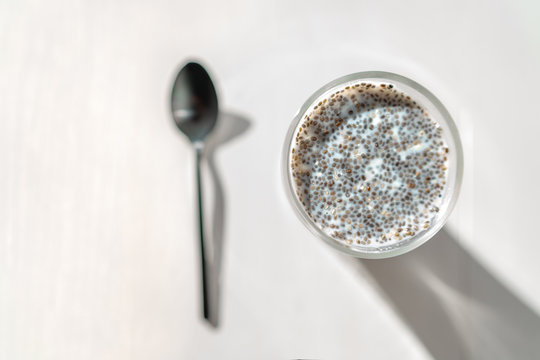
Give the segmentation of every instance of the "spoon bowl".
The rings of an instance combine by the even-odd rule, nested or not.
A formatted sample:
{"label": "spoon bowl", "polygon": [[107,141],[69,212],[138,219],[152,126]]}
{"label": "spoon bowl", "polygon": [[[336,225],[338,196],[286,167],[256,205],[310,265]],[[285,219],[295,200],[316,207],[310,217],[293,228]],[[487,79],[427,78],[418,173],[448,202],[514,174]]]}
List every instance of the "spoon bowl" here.
{"label": "spoon bowl", "polygon": [[217,95],[212,80],[204,68],[199,63],[189,62],[179,72],[174,83],[171,95],[171,110],[173,118],[180,131],[186,135],[193,144],[204,143],[207,136],[214,128],[218,117],[218,106]]}

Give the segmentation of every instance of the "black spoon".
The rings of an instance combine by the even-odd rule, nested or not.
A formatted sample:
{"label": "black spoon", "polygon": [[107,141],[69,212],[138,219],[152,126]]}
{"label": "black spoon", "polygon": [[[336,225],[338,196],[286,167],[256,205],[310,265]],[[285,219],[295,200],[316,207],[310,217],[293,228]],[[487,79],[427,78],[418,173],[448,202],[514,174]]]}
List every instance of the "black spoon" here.
{"label": "black spoon", "polygon": [[217,309],[209,299],[210,293],[209,289],[211,281],[205,249],[205,241],[203,225],[203,220],[201,178],[201,159],[206,139],[213,129],[216,123],[218,115],[218,104],[216,91],[210,77],[204,68],[199,64],[190,62],[183,67],[178,74],[174,83],[171,96],[171,109],[173,118],[180,131],[186,135],[193,145],[196,153],[196,168],[198,195],[199,227],[201,258],[202,280],[203,313],[205,318],[216,328],[217,324]]}

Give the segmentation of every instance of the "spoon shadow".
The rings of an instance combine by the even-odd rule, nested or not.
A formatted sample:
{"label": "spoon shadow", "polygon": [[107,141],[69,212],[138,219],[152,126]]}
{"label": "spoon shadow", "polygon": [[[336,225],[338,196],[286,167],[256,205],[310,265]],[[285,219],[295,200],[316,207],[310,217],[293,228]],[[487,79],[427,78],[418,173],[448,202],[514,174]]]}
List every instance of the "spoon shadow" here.
{"label": "spoon shadow", "polygon": [[445,227],[432,240],[410,253],[389,259],[379,260],[351,260],[359,271],[370,276],[380,291],[433,357],[437,359],[529,359],[540,357],[540,318],[538,314],[509,290],[465,250]]}
{"label": "spoon shadow", "polygon": [[226,221],[225,213],[226,203],[226,198],[224,189],[215,159],[216,150],[240,136],[247,131],[250,126],[250,120],[246,117],[237,113],[225,112],[220,112],[218,116],[218,120],[213,131],[208,137],[203,155],[203,159],[206,163],[209,171],[213,196],[210,233],[208,244],[208,254],[210,261],[209,272],[212,274],[209,277],[209,290],[212,296],[210,298],[213,303],[211,307],[216,310],[215,315],[210,321],[213,325],[217,327],[219,323],[220,313],[221,274],[223,257],[225,225]]}

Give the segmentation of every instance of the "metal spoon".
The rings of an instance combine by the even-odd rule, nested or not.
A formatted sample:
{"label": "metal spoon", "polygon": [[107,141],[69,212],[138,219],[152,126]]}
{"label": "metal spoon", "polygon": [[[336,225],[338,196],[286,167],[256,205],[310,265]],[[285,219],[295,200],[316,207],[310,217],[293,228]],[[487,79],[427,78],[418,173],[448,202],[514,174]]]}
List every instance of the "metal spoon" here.
{"label": "metal spoon", "polygon": [[201,160],[206,138],[214,128],[218,115],[218,103],[215,89],[210,77],[204,68],[198,63],[190,62],[183,67],[178,74],[173,86],[171,98],[171,109],[173,118],[180,131],[186,135],[193,145],[196,153],[196,171],[198,194],[199,227],[201,258],[202,282],[203,312],[204,316],[215,328],[217,325],[217,308],[211,308],[210,293],[210,282],[208,264],[205,249],[205,241],[203,225],[203,210],[201,182]]}

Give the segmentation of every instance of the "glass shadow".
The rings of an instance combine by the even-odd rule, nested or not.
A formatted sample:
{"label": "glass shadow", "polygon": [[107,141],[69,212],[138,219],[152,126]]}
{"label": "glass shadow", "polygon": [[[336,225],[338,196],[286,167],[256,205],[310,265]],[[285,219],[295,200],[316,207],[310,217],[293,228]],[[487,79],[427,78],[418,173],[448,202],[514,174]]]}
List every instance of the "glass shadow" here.
{"label": "glass shadow", "polygon": [[394,258],[378,260],[366,260],[352,259],[353,264],[363,275],[368,274],[375,284],[394,309],[435,359],[527,359],[540,358],[540,317],[536,312],[519,298],[466,251],[445,226],[434,238],[414,251]]}

